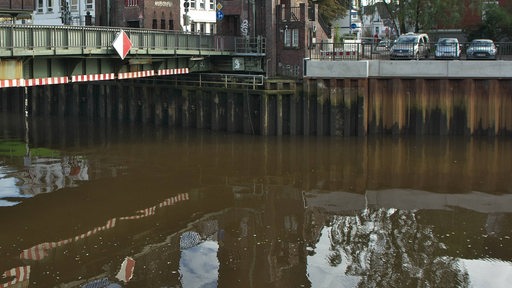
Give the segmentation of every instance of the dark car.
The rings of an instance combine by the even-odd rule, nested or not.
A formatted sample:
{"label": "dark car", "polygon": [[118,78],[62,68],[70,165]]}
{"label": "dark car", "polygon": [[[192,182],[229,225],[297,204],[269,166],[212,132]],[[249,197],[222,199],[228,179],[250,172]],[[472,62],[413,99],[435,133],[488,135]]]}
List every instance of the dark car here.
{"label": "dark car", "polygon": [[466,58],[469,60],[485,59],[492,60],[497,60],[497,48],[493,41],[489,39],[475,39],[470,43],[468,48],[466,51]]}

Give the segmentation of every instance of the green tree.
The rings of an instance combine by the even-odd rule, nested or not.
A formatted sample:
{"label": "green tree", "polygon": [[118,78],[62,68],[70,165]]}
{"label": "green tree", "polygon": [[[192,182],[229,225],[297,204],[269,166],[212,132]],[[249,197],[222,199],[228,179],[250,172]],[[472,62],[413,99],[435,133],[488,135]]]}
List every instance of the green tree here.
{"label": "green tree", "polygon": [[492,39],[496,41],[510,41],[512,38],[512,6],[501,7],[497,5],[487,5],[482,8],[483,18],[483,22],[477,29],[472,31],[468,31],[469,37],[470,39],[481,38],[485,38]]}
{"label": "green tree", "polygon": [[[429,31],[433,29],[452,27],[456,26],[460,22],[464,15],[465,7],[465,1],[456,0],[383,0],[384,5],[395,22],[395,28],[402,33],[411,32]],[[376,0],[371,0],[370,4],[382,1]],[[467,0],[470,1],[482,1],[480,0]]]}
{"label": "green tree", "polygon": [[313,3],[317,3],[319,7],[319,13],[322,18],[328,23],[332,23],[336,18],[341,17],[346,14],[350,6],[351,0],[318,0]]}

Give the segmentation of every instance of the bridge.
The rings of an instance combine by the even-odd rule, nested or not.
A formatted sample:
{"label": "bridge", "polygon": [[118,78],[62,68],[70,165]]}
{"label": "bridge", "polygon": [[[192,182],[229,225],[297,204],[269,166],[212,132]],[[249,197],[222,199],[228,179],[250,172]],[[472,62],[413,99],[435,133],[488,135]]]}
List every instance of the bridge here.
{"label": "bridge", "polygon": [[[11,87],[21,87],[78,82],[108,80],[182,74],[193,72],[207,72],[238,73],[243,72],[256,74],[265,72],[262,59],[265,55],[265,38],[261,37],[250,38],[170,31],[107,27],[12,25],[0,25],[0,88]],[[122,31],[129,37],[131,44],[127,56],[123,60],[113,47],[113,42]]]}

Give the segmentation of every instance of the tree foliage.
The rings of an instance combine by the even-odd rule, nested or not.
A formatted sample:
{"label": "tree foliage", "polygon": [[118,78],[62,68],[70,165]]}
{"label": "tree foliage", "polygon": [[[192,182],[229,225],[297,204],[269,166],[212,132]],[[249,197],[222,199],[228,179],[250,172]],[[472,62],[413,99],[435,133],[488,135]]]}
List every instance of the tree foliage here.
{"label": "tree foliage", "polygon": [[328,23],[332,23],[335,19],[339,17],[343,17],[348,11],[350,6],[351,0],[318,0],[314,2],[317,3],[319,7],[319,13],[322,18]]}
{"label": "tree foliage", "polygon": [[483,21],[481,25],[475,30],[469,32],[469,39],[481,38],[485,38],[492,39],[496,41],[512,41],[512,5],[510,6],[501,7],[497,5],[490,5],[483,8]]}
{"label": "tree foliage", "polygon": [[383,1],[375,0],[371,0],[370,5],[378,2],[382,2],[393,19],[397,22],[396,27],[401,33],[427,31],[433,29],[450,27],[460,22],[463,16],[464,6],[464,1],[458,0],[389,0]]}
{"label": "tree foliage", "polygon": [[[409,32],[428,32],[434,29],[459,28],[467,28],[465,27],[460,27],[465,12],[470,12],[476,15],[484,14],[483,23],[479,27],[468,32],[471,38],[488,38],[498,40],[506,39],[508,40],[512,39],[512,1],[503,7],[493,4],[489,4],[488,0],[368,0],[366,4],[370,6],[381,1],[391,17],[395,30],[401,34]],[[324,20],[328,23],[332,23],[336,18],[345,16],[355,0],[318,0],[314,3],[319,3],[319,13]],[[368,14],[368,10],[364,13]]]}

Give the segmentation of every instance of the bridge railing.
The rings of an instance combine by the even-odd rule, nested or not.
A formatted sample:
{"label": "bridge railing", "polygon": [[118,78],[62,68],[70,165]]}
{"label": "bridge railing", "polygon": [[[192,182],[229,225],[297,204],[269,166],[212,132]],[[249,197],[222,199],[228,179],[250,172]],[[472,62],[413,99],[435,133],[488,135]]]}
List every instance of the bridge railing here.
{"label": "bridge railing", "polygon": [[194,50],[223,52],[231,54],[244,53],[265,53],[264,38],[247,38],[194,33],[188,33],[177,31],[171,31],[90,26],[53,26],[31,25],[0,25],[0,56],[24,56],[47,55],[104,54],[115,54],[112,44],[121,28],[127,33],[133,45],[130,54],[174,54],[188,50]]}

